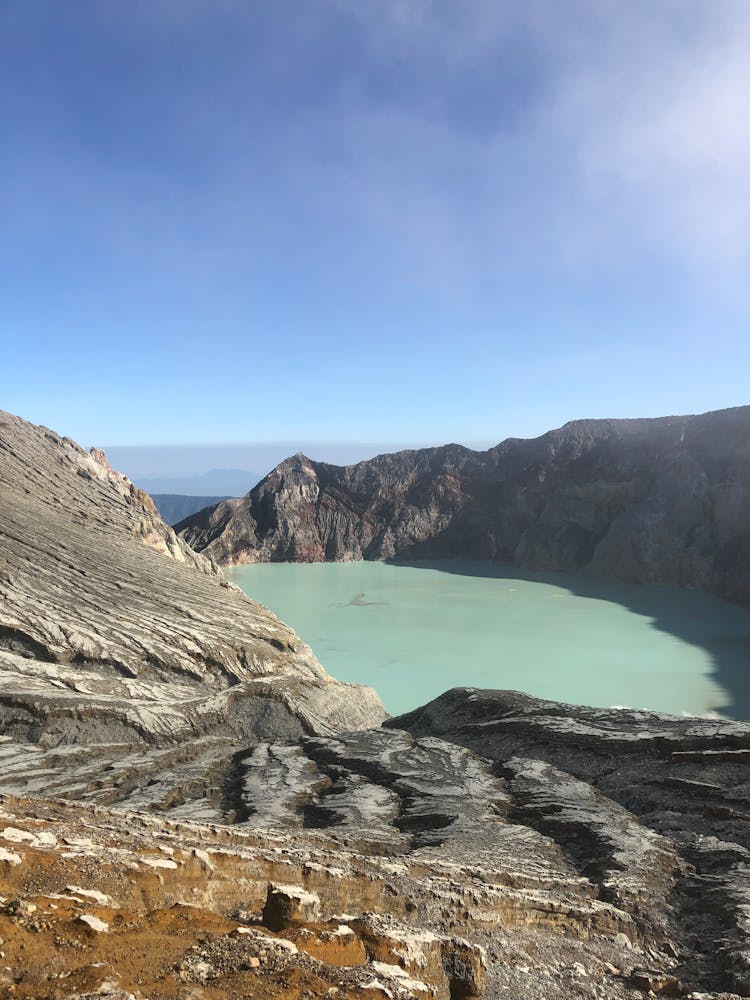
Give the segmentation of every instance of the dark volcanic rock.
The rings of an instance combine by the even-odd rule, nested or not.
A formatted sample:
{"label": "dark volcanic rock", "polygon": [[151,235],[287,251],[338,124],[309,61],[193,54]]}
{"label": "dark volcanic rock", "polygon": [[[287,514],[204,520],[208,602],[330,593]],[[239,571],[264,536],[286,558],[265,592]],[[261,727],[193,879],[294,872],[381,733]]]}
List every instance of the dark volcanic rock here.
{"label": "dark volcanic rock", "polygon": [[263,561],[466,558],[506,560],[528,568],[584,572],[628,582],[654,582],[703,587],[750,604],[750,406],[693,416],[637,420],[577,420],[534,440],[510,439],[484,453],[455,445],[386,455],[348,467],[333,466],[298,455],[285,461],[242,499],[226,501],[177,524],[177,533],[196,549],[210,554],[221,564]]}

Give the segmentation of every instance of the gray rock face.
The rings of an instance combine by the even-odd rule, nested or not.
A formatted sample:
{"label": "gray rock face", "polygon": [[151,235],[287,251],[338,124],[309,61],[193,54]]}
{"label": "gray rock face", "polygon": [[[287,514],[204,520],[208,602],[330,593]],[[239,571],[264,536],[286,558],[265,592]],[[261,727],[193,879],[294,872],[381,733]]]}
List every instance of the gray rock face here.
{"label": "gray rock face", "polygon": [[[238,761],[237,815],[241,828],[259,831],[269,825],[301,836],[319,830],[353,852],[400,857],[414,870],[422,866],[426,879],[446,878],[453,893],[475,892],[464,913],[475,939],[489,947],[491,982],[522,997],[527,993],[509,977],[507,940],[498,952],[484,936],[489,908],[501,913],[493,942],[512,928],[533,928],[536,945],[526,944],[531,967],[550,973],[560,934],[587,940],[581,962],[586,968],[600,941],[609,940],[620,949],[619,957],[610,956],[636,996],[638,984],[652,982],[681,995],[722,991],[750,996],[750,778],[750,725],[633,711],[592,709],[543,701],[512,692],[456,689],[411,714],[387,722],[384,729],[326,738],[305,738],[294,746],[259,746]],[[619,996],[615,985],[589,995],[581,982],[573,995]]]}
{"label": "gray rock face", "polygon": [[[223,785],[223,816],[237,836],[274,837],[279,845],[278,863],[306,845],[317,845],[317,857],[291,883],[319,894],[321,863],[336,867],[334,913],[356,914],[360,932],[369,919],[360,910],[392,913],[417,934],[458,933],[487,950],[487,996],[537,997],[542,984],[546,995],[625,997],[661,984],[674,995],[750,995],[750,780],[750,724],[554,704],[515,693],[456,689],[419,710],[370,731],[255,745],[235,755],[231,783]],[[197,794],[169,804],[153,786],[127,795],[123,784],[118,801],[141,809],[159,807],[171,817],[196,819]],[[370,876],[355,885],[348,874],[355,858],[384,865],[390,880],[384,891]],[[90,784],[78,797],[104,803],[112,789]],[[274,880],[289,882],[275,867]],[[48,761],[37,772],[48,773]]]}
{"label": "gray rock face", "polygon": [[[165,815],[141,821],[183,848],[188,840],[212,870],[205,894],[216,906],[220,866],[235,865],[222,882],[223,905],[263,907],[269,881],[303,903],[311,893],[321,902],[319,920],[349,923],[376,961],[418,963],[424,974],[435,963],[459,982],[472,981],[456,950],[455,934],[465,938],[469,955],[483,948],[486,996],[627,998],[646,992],[723,997],[750,995],[750,781],[750,724],[560,705],[511,692],[453,690],[420,710],[368,731],[252,744],[236,753],[237,742],[210,735],[184,745],[134,748],[0,742],[0,794],[50,796],[84,802],[108,832],[107,849],[113,859],[110,829],[122,827],[122,819],[100,806],[115,804]],[[14,872],[30,860],[27,842],[6,828],[0,860]],[[448,966],[435,936],[448,935],[452,941]],[[183,866],[180,853],[171,854],[154,864]],[[176,899],[184,899],[185,889],[165,881]],[[390,959],[382,950],[389,934],[395,938]],[[238,848],[247,854],[240,869],[231,854]],[[284,921],[308,920],[291,908]],[[421,951],[438,949],[429,964]],[[128,830],[142,822],[129,816]]]}
{"label": "gray rock face", "polygon": [[370,689],[340,684],[328,676],[305,644],[275,616],[227,583],[211,561],[195,553],[162,522],[150,498],[109,467],[102,453],[87,453],[70,440],[0,412],[0,732],[16,743],[50,747],[67,744],[119,747],[121,751],[209,738],[227,741],[333,732],[375,724],[383,718],[382,705]]}
{"label": "gray rock face", "polygon": [[750,996],[750,879],[750,724],[669,716],[641,711],[595,709],[543,701],[513,692],[455,689],[414,712],[385,724],[408,730],[414,739],[440,738],[492,760],[494,773],[505,777],[513,805],[509,816],[554,839],[569,860],[599,887],[599,896],[630,912],[640,926],[649,925],[655,940],[666,934],[677,947],[679,978]]}
{"label": "gray rock face", "polygon": [[[237,753],[227,774],[217,740],[199,768],[182,747],[115,758],[105,767],[93,748],[0,745],[0,793],[55,795],[88,803],[74,836],[55,825],[52,832],[65,843],[66,883],[83,884],[84,874],[69,870],[80,850],[86,862],[101,838],[111,874],[91,888],[129,886],[138,873],[122,842],[133,831],[150,830],[168,850],[159,857],[138,847],[141,867],[158,865],[166,901],[185,899],[265,914],[274,893],[286,899],[277,927],[315,920],[347,925],[366,946],[370,959],[436,979],[474,983],[455,936],[464,939],[467,959],[481,950],[487,996],[624,998],[647,993],[724,998],[750,995],[750,782],[750,725],[627,711],[590,709],[548,702],[511,692],[454,690],[415,712],[370,731],[255,745]],[[18,819],[6,813],[0,836],[0,872],[21,873],[40,847],[40,827],[18,831]],[[72,806],[21,805],[13,799],[10,807],[76,822]],[[127,817],[100,807],[113,801],[165,817]],[[188,850],[210,870],[205,887],[196,877]],[[235,820],[233,826],[197,826],[200,818]],[[124,858],[129,867],[125,881],[115,867]],[[469,995],[447,987],[445,997]]]}
{"label": "gray rock face", "polygon": [[533,440],[510,439],[484,453],[455,445],[386,455],[348,467],[335,467],[298,455],[285,461],[242,499],[227,501],[176,524],[177,533],[197,550],[208,553],[221,564],[263,561],[466,558],[506,560],[535,569],[586,572],[615,580],[700,586],[750,604],[750,406],[701,415],[641,420],[578,420]]}

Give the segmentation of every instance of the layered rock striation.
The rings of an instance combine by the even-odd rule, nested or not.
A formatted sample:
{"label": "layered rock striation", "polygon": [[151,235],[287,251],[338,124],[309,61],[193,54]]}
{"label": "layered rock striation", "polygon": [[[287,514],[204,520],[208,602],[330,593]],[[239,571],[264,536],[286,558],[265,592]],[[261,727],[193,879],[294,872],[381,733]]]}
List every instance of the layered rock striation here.
{"label": "layered rock striation", "polygon": [[750,600],[750,406],[700,415],[637,420],[579,420],[532,440],[510,439],[483,453],[456,445],[385,455],[348,467],[333,466],[298,455],[284,461],[242,499],[230,500],[200,512],[176,525],[177,535],[221,564],[261,561],[311,561],[365,559],[417,560],[451,558],[506,560],[528,568],[582,572],[623,581],[699,586],[747,604]]}
{"label": "layered rock striation", "polygon": [[[541,995],[619,996],[619,989],[685,996],[710,991],[750,996],[750,881],[750,724],[680,717],[641,711],[597,709],[554,703],[512,692],[456,689],[408,715],[388,721],[381,730],[300,741],[296,747],[259,746],[238,763],[237,818],[243,828],[260,829],[270,821],[278,828],[324,831],[355,852],[401,857],[411,871],[423,866],[425,888],[440,896],[435,880],[447,875],[463,915],[451,917],[468,937],[486,947],[494,995]],[[606,960],[621,971],[614,978],[601,970],[592,992],[583,976],[575,987],[565,983],[564,939],[587,940],[583,955],[593,956],[605,941],[621,951]],[[522,939],[537,977],[534,994],[505,951]],[[590,971],[586,957],[576,960]]]}
{"label": "layered rock striation", "polygon": [[0,731],[18,745],[107,747],[109,757],[149,747],[197,746],[199,741],[248,741],[269,736],[331,733],[371,725],[383,718],[381,702],[371,689],[336,683],[322,668],[307,646],[271,613],[228,584],[212,562],[192,550],[163,523],[150,498],[109,467],[102,453],[85,451],[69,439],[0,412]]}
{"label": "layered rock striation", "polygon": [[[421,997],[618,998],[658,995],[709,998],[750,996],[750,836],[750,724],[563,705],[509,692],[456,689],[420,709],[369,731],[253,744],[235,755],[231,778],[216,769],[203,785],[182,783],[179,796],[165,797],[159,781],[148,781],[147,756],[131,760],[129,781],[117,769],[92,771],[85,782],[75,755],[56,762],[53,751],[30,747],[25,776],[4,757],[0,792],[7,795],[0,830],[0,925],[18,996],[61,997],[51,972],[65,970],[72,953],[31,965],[17,947],[58,949],[59,941],[80,937],[86,948],[72,968],[96,964],[102,977],[126,987],[156,983],[143,997],[180,996],[179,982],[193,984],[209,999],[233,994],[263,997],[321,996]],[[40,926],[21,936],[24,899],[37,908]],[[82,913],[109,924],[107,940],[79,925]],[[65,798],[63,805],[23,797],[30,792]],[[136,970],[122,958],[137,948]]]}

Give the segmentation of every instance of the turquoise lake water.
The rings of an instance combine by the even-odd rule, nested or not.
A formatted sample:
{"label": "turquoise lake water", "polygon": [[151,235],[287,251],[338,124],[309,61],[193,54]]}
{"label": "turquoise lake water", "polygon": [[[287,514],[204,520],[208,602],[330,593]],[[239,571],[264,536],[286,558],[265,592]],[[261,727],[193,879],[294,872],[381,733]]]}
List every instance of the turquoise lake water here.
{"label": "turquoise lake water", "polygon": [[231,568],[226,575],[252,597],[269,607],[310,645],[325,668],[338,679],[374,685],[389,712],[397,714],[423,704],[453,686],[515,689],[550,699],[599,706],[625,706],[693,714],[717,713],[740,719],[750,716],[750,611],[704,593],[665,587],[606,584],[571,575],[523,573],[508,565],[451,562],[411,566],[369,562],[313,564],[260,564]]}

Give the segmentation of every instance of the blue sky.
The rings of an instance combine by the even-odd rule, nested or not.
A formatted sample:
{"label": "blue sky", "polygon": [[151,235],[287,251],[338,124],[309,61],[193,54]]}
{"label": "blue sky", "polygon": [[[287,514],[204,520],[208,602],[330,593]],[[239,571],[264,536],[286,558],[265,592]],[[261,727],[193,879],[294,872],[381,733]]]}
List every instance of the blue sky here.
{"label": "blue sky", "polygon": [[484,442],[536,434],[572,418],[694,412],[748,402],[750,363],[750,4],[743,0],[297,0],[293,3],[229,0],[5,0],[0,9],[0,222],[0,406],[91,444],[128,445],[271,441]]}

